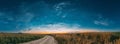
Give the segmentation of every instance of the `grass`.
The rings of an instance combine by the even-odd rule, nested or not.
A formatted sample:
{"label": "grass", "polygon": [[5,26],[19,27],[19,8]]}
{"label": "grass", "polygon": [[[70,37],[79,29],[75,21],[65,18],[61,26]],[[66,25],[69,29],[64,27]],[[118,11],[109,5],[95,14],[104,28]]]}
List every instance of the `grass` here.
{"label": "grass", "polygon": [[39,39],[43,37],[44,37],[44,35],[32,34],[21,34],[9,33],[0,33],[0,44],[17,44],[26,42],[34,40]]}
{"label": "grass", "polygon": [[[52,36],[57,40],[59,44],[120,44],[120,32],[92,32],[90,33],[73,33],[69,34],[71,33],[65,34],[49,34]],[[45,36],[45,33],[44,35],[42,34],[22,34],[18,33],[20,34],[10,33],[0,33],[0,44],[17,44],[26,42],[39,39]]]}
{"label": "grass", "polygon": [[59,44],[120,44],[120,32],[113,32],[115,33],[111,32],[113,33],[109,32],[95,32],[91,33],[79,33],[75,34],[77,33],[71,34],[54,34],[53,36],[55,37]]}

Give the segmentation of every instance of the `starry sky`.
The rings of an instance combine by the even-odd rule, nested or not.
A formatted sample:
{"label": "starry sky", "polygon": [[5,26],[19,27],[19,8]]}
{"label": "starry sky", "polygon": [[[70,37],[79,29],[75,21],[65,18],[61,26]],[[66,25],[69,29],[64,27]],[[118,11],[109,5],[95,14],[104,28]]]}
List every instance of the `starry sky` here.
{"label": "starry sky", "polygon": [[47,31],[59,31],[63,32],[67,30],[67,31],[71,32],[72,31],[79,31],[77,30],[84,31],[115,31],[120,31],[120,1],[118,0],[87,0],[0,0],[0,32],[20,32],[18,31],[27,32],[36,32]]}

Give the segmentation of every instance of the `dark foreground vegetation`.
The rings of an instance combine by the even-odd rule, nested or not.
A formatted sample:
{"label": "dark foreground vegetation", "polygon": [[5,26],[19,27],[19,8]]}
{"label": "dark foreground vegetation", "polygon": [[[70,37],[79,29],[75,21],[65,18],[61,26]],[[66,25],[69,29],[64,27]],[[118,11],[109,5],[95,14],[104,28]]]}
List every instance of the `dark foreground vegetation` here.
{"label": "dark foreground vegetation", "polygon": [[[49,34],[52,36],[57,40],[59,44],[120,44],[120,32],[92,32],[90,33],[79,33],[65,34]],[[46,35],[40,34],[25,34],[17,33],[19,34],[11,33],[0,33],[0,44],[17,44],[26,42],[39,39],[45,36]]]}

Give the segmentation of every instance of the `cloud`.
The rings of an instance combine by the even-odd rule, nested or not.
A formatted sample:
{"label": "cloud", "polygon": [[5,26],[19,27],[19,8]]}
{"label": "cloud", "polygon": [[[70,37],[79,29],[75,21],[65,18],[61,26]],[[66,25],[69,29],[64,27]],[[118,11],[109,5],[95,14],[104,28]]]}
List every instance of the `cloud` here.
{"label": "cloud", "polygon": [[59,3],[55,5],[54,4],[54,8],[57,14],[55,15],[62,17],[60,18],[65,18],[67,16],[63,14],[66,13],[62,11],[64,11],[64,7],[65,8],[69,5],[71,4],[67,2],[62,2],[60,3]]}
{"label": "cloud", "polygon": [[34,16],[32,13],[25,13],[25,14],[27,18],[25,22],[30,22]]}
{"label": "cloud", "polygon": [[99,30],[89,29],[79,28],[80,25],[76,25],[76,24],[71,26],[67,24],[61,23],[57,23],[59,24],[50,24],[37,26],[33,27],[27,28],[24,30],[28,29],[30,30],[24,31],[22,32],[26,33],[71,33],[84,32],[97,32]]}
{"label": "cloud", "polygon": [[95,21],[94,19],[94,24],[98,25],[109,26],[112,22],[112,21],[108,19],[103,17],[104,16],[99,15],[96,19]]}
{"label": "cloud", "polygon": [[0,17],[6,15],[5,12],[0,12]]}
{"label": "cloud", "polygon": [[0,16],[3,16],[1,15],[5,14],[0,12]]}
{"label": "cloud", "polygon": [[67,15],[63,15],[62,18],[68,17],[67,16]]}
{"label": "cloud", "polygon": [[70,3],[65,2],[61,2],[61,3],[56,4],[54,7],[56,11],[60,11]]}
{"label": "cloud", "polygon": [[17,21],[18,22],[23,22],[21,23],[16,24],[16,27],[14,28],[19,29],[24,28],[29,26],[30,21],[34,18],[34,14],[27,12],[25,13],[18,18]]}
{"label": "cloud", "polygon": [[27,23],[31,21],[34,16],[32,13],[26,12],[27,13],[23,13],[25,14],[19,18],[18,21],[24,22]]}
{"label": "cloud", "polygon": [[93,22],[97,25],[101,25],[108,26],[110,24],[108,22],[104,21],[97,21],[97,20]]}
{"label": "cloud", "polygon": [[11,15],[11,13],[6,13],[8,12],[4,13],[6,12],[0,12],[0,19],[1,21],[0,22],[6,24],[10,23],[7,21],[14,21],[14,17],[9,15]]}
{"label": "cloud", "polygon": [[0,23],[8,24],[10,22],[4,21],[0,21]]}

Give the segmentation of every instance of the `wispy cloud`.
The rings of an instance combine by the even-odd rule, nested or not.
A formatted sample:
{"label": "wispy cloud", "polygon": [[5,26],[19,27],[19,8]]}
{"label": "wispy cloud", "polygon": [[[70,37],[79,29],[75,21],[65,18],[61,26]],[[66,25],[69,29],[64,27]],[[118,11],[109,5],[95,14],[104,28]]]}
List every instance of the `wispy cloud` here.
{"label": "wispy cloud", "polygon": [[28,22],[27,23],[31,21],[31,19],[35,16],[31,13],[27,12],[28,13],[24,13],[24,15],[19,18],[18,21],[24,22]]}
{"label": "wispy cloud", "polygon": [[0,16],[1,16],[5,13],[0,12]]}
{"label": "wispy cloud", "polygon": [[70,4],[67,2],[62,2],[57,4],[54,6],[54,7],[56,11],[60,11],[66,7],[66,6]]}
{"label": "wispy cloud", "polygon": [[94,24],[99,25],[108,26],[112,23],[111,20],[108,19],[103,17],[104,16],[99,15],[96,19],[95,21],[94,19]]}
{"label": "wispy cloud", "polygon": [[101,25],[108,26],[110,24],[108,22],[104,21],[97,21],[97,20],[93,22],[97,25]]}
{"label": "wispy cloud", "polygon": [[0,18],[1,22],[0,20],[1,23],[8,24],[9,22],[7,21],[14,21],[14,17],[9,15],[12,13],[10,13],[0,12]]}
{"label": "wispy cloud", "polygon": [[32,13],[26,12],[28,13],[24,13],[24,15],[20,17],[17,21],[18,22],[23,22],[25,24],[18,23],[15,28],[17,29],[21,29],[21,26],[22,28],[24,24],[24,27],[28,27],[30,25],[28,23],[33,19],[34,15]]}
{"label": "wispy cloud", "polygon": [[57,14],[56,15],[62,18],[64,18],[68,15],[64,14],[67,12],[63,12],[65,8],[69,5],[71,4],[68,2],[62,2],[60,3],[59,3],[55,5],[54,4],[54,8]]}

